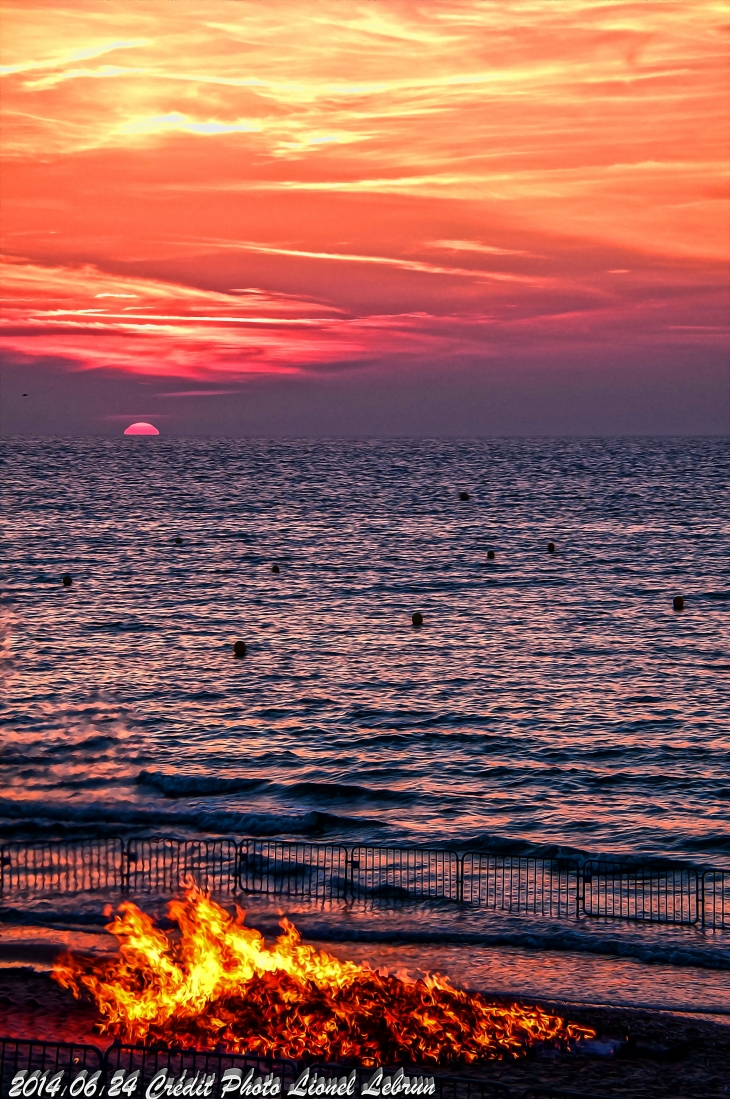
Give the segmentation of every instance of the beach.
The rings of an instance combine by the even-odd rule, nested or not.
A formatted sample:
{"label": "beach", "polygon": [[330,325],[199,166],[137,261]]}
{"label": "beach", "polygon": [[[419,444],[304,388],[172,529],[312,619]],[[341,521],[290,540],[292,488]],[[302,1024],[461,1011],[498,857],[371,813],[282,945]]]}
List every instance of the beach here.
{"label": "beach", "polygon": [[[130,897],[158,917],[186,879],[230,864],[222,896],[247,908],[250,923],[271,937],[286,914],[308,940],[340,957],[419,976],[433,970],[494,997],[561,1006],[623,1052],[486,1066],[517,1091],[539,1081],[584,1094],[639,1096],[722,1095],[730,969],[726,760],[730,747],[722,686],[727,650],[727,448],[720,439],[251,441],[133,439],[11,440],[6,467],[9,524],[2,604],[4,629],[0,825],[3,861],[0,938],[5,1033],[10,1037],[59,1037],[57,1011],[65,1039],[94,1041],[92,1011],[71,1005],[46,974],[61,949],[108,951],[104,907]],[[109,875],[78,886],[50,875],[50,865],[89,869],[101,859]],[[174,855],[176,869],[154,883],[149,873]]]}
{"label": "beach", "polygon": [[[498,1062],[452,1070],[446,1075],[504,1083],[516,1097],[531,1087],[543,1086],[561,1092],[611,1098],[631,1095],[633,1099],[718,1099],[728,1095],[727,1066],[730,1055],[730,1026],[699,1018],[667,1013],[654,1013],[552,1003],[548,1007],[568,1013],[570,1018],[598,1031],[597,1052],[578,1055],[537,1054],[522,1061]],[[0,1033],[21,1031],[39,1040],[73,1042],[107,1047],[110,1040],[103,1041],[95,1031],[96,1011],[92,1004],[80,1004],[43,973],[28,969],[1,969],[0,974]],[[444,1074],[445,1069],[428,1070]]]}

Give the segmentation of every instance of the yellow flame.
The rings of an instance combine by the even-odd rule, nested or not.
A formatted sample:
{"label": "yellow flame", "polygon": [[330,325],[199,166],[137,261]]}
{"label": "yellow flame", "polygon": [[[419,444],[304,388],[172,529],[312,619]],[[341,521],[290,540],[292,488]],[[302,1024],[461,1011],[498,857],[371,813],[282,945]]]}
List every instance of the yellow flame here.
{"label": "yellow flame", "polygon": [[442,1062],[523,1055],[529,1045],[540,1040],[564,1044],[594,1033],[535,1007],[491,1004],[482,997],[454,988],[445,977],[434,975],[412,984],[333,957],[302,942],[295,925],[283,920],[283,933],[268,947],[260,933],[244,924],[245,914],[238,907],[234,917],[197,888],[190,889],[185,899],[170,902],[169,914],[179,927],[179,936],[168,936],[133,903],[124,903],[108,928],[120,941],[119,958],[96,965],[68,955],[54,967],[53,977],[77,996],[89,992],[100,1010],[100,1030],[128,1041],[163,1040],[186,1046],[224,1045],[228,1050],[292,1057],[311,1056],[331,1060],[358,1058],[365,1066],[395,1059]]}

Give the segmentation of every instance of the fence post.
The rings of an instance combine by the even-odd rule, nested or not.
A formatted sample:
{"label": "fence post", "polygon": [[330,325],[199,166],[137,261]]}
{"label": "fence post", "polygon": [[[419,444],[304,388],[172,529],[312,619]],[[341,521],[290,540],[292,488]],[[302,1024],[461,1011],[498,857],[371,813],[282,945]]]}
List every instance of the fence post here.
{"label": "fence post", "polygon": [[576,863],[576,919],[580,919],[581,913],[585,914],[585,878],[583,870],[583,866]]}
{"label": "fence post", "polygon": [[130,864],[131,860],[129,850],[128,843],[122,838],[121,866],[122,892],[129,892]]}
{"label": "fence post", "polygon": [[234,848],[234,855],[232,871],[231,870],[233,881],[232,892],[237,892],[239,888],[240,856],[240,845],[234,838],[232,841]]}
{"label": "fence post", "polygon": [[349,894],[354,899],[354,852],[355,848],[345,847],[345,865],[344,888],[344,898],[347,899]]}

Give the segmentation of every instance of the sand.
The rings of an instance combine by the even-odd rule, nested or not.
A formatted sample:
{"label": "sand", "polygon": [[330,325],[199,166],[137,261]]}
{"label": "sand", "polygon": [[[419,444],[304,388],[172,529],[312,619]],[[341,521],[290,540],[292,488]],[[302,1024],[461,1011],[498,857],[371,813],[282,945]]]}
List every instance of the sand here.
{"label": "sand", "polygon": [[[606,1008],[570,1007],[569,1017],[595,1028],[604,1048],[591,1054],[540,1054],[520,1062],[505,1062],[466,1067],[458,1075],[503,1082],[516,1097],[531,1086],[540,1085],[602,1099],[726,1099],[730,1094],[730,1026],[698,1017],[660,1012],[644,1012]],[[93,1004],[78,1002],[44,973],[22,968],[0,969],[0,1036],[81,1042],[104,1047],[109,1043],[95,1032],[97,1013]],[[622,1044],[612,1053],[606,1054],[616,1040]]]}

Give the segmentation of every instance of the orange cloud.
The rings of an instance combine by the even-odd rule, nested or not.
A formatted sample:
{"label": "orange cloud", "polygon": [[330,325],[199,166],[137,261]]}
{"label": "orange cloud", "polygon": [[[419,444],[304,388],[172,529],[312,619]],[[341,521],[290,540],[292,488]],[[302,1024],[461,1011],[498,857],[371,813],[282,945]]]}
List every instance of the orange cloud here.
{"label": "orange cloud", "polygon": [[3,343],[13,354],[61,356],[81,365],[200,378],[361,366],[379,360],[449,362],[517,351],[539,354],[540,341],[558,338],[574,349],[610,339],[626,349],[675,339],[722,342],[726,288],[728,122],[726,6],[714,0],[560,0],[454,0],[450,4],[416,5],[400,0],[279,0],[187,0],[184,4],[107,1],[102,5],[10,0],[4,6],[2,88],[5,284]]}
{"label": "orange cloud", "polygon": [[[680,332],[694,342],[723,342],[728,334],[726,325],[677,325],[677,307],[659,310],[651,295],[642,304],[601,297],[571,312],[547,311],[539,296],[528,314],[513,314],[498,304],[493,315],[475,310],[438,315],[425,311],[352,316],[328,305],[252,288],[225,293],[201,290],[157,280],[107,274],[87,265],[80,268],[50,268],[17,261],[4,263],[4,305],[0,331],[3,344],[13,354],[34,357],[60,356],[86,369],[105,368],[146,375],[220,381],[265,373],[302,373],[332,369],[360,368],[381,361],[399,362],[409,369],[432,360],[486,360],[510,350],[524,354],[547,346],[588,347],[624,339],[678,342]],[[201,395],[202,391],[181,391],[178,395]]]}

